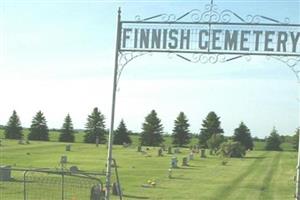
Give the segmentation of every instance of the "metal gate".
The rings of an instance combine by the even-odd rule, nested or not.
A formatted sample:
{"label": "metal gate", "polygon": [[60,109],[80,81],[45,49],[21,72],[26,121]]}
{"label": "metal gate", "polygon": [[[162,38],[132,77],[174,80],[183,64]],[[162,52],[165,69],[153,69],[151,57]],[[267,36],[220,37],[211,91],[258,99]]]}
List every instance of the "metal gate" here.
{"label": "metal gate", "polygon": [[79,171],[75,172],[60,170],[38,169],[25,170],[23,169],[12,169],[12,175],[13,175],[9,181],[0,181],[0,199],[7,200],[77,200],[102,200],[104,197],[103,183],[99,178],[105,176],[105,174],[95,173],[90,173]]}

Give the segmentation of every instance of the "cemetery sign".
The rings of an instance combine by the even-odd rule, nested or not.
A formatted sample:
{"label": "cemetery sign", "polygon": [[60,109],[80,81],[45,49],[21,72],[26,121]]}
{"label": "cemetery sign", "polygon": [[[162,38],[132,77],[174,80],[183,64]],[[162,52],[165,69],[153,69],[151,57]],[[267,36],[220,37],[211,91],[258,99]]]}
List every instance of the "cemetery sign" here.
{"label": "cemetery sign", "polygon": [[300,32],[298,27],[293,25],[269,24],[262,25],[258,24],[224,23],[186,22],[168,22],[164,23],[152,22],[121,22],[122,29],[120,51],[126,51],[167,52],[192,53],[209,53],[232,54],[271,55],[275,55],[300,56]]}
{"label": "cemetery sign", "polygon": [[[292,24],[288,18],[281,20],[274,19],[263,15],[248,15],[243,17],[228,9],[220,10],[211,0],[211,4],[205,6],[204,10],[194,9],[177,17],[172,14],[159,14],[151,17],[143,18],[136,16],[135,20],[129,21],[121,20],[121,10],[118,11],[117,32],[114,75],[112,99],[111,121],[110,126],[106,176],[106,190],[105,199],[109,200],[112,156],[112,140],[114,125],[116,91],[119,79],[124,68],[129,62],[138,57],[151,53],[164,53],[171,54],[190,62],[210,63],[225,62],[245,57],[247,59],[253,55],[276,59],[286,64],[295,74],[300,84],[300,71],[295,67],[300,61],[300,24]],[[296,198],[300,200],[300,154],[299,154],[296,185]]]}

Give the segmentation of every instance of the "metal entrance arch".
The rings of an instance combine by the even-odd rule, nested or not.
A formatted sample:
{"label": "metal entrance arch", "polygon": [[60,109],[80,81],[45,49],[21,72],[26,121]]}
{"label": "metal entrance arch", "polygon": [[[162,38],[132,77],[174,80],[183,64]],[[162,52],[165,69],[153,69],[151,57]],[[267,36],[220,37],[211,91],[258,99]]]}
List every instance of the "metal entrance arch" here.
{"label": "metal entrance arch", "polygon": [[[300,24],[290,24],[288,17],[281,21],[268,17],[260,15],[247,15],[245,18],[228,9],[219,11],[217,7],[212,0],[210,4],[206,5],[203,11],[196,9],[190,11],[178,17],[174,15],[161,14],[149,17],[143,19],[138,15],[134,21],[121,21],[121,10],[118,11],[116,48],[112,100],[111,121],[109,134],[106,179],[106,188],[105,199],[110,200],[110,185],[112,157],[112,147],[115,113],[116,91],[121,74],[124,68],[128,63],[136,58],[149,53],[164,53],[174,55],[189,62],[198,63],[209,63],[226,62],[242,58],[249,60],[251,56],[264,56],[278,60],[287,65],[295,75],[300,89],[300,72],[296,67],[300,62]],[[300,200],[300,139],[299,141],[298,158],[296,182],[296,188],[295,199]],[[299,91],[299,100],[300,98],[300,90]]]}

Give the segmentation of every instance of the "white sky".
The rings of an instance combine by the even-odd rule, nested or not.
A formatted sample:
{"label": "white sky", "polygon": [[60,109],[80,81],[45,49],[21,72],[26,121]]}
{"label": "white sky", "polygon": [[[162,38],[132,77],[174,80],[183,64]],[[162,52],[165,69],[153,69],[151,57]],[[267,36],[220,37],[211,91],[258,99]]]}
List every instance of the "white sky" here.
{"label": "white sky", "polygon": [[[59,1],[52,2],[46,1],[28,1],[3,1],[0,5],[0,89],[1,93],[0,104],[0,124],[6,124],[14,108],[19,115],[23,126],[29,127],[32,118],[38,110],[42,110],[45,114],[49,127],[60,128],[67,113],[71,114],[75,128],[83,128],[88,115],[96,105],[106,117],[106,124],[109,128],[111,104],[111,94],[116,26],[116,8],[121,5],[123,11],[122,16],[126,19],[133,19],[136,14],[147,17],[163,12],[181,14],[193,8],[203,8],[205,3],[192,1],[181,3],[160,2],[156,4],[148,2],[139,3],[131,1],[111,3],[96,1],[74,3]],[[253,57],[249,62],[242,58],[227,63],[207,64],[193,64],[176,57],[169,58],[168,55],[156,55],[147,55],[136,59],[127,65],[122,75],[117,96],[116,127],[122,117],[130,130],[139,131],[144,118],[152,109],[156,109],[163,123],[166,132],[171,132],[174,120],[180,111],[184,111],[190,121],[192,132],[198,133],[204,118],[211,111],[215,111],[220,117],[226,135],[231,135],[240,122],[244,121],[254,136],[265,137],[275,125],[281,134],[293,134],[298,124],[297,82],[294,75],[286,65],[274,59],[269,60],[264,57]],[[279,19],[290,17],[292,23],[299,23],[299,1],[260,1],[260,7],[256,1],[215,1],[222,9],[230,8],[243,16],[256,13]]]}

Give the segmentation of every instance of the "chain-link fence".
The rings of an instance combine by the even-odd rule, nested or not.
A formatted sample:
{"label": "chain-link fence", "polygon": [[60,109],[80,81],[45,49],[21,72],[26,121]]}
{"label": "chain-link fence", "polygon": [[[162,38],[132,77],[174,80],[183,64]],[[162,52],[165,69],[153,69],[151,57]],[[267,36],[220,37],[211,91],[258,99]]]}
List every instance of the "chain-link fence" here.
{"label": "chain-link fence", "polygon": [[50,170],[42,169],[36,170],[14,169],[10,169],[5,172],[9,172],[9,176],[4,179],[0,179],[0,199],[3,200],[102,200],[104,196],[103,184],[100,178],[104,176],[104,174],[97,173],[77,172],[73,172],[61,170]]}

